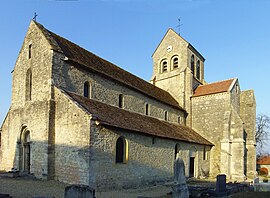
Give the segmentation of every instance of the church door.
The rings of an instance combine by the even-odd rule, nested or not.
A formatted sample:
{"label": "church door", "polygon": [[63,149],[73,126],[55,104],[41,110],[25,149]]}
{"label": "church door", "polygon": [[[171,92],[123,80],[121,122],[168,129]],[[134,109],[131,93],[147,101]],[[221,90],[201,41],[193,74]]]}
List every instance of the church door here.
{"label": "church door", "polygon": [[195,157],[190,157],[190,161],[189,172],[189,177],[194,177],[194,167],[195,163],[194,165]]}

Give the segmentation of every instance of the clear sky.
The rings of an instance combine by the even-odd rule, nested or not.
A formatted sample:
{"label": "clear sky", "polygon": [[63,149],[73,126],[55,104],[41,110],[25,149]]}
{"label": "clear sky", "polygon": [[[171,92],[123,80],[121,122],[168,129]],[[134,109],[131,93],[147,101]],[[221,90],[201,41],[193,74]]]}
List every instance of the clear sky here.
{"label": "clear sky", "polygon": [[181,35],[197,49],[205,58],[205,81],[212,82],[238,77],[240,82],[241,90],[251,89],[255,90],[257,105],[257,113],[262,113],[270,116],[270,110],[269,99],[270,93],[267,81],[270,77],[270,49],[270,1],[266,0],[98,0],[21,0],[0,0],[0,54],[1,59],[0,74],[1,81],[0,86],[1,95],[0,112],[0,122],[2,123],[10,105],[11,97],[12,71],[31,19],[36,11],[38,15],[37,21],[42,24],[48,29],[66,38],[103,58],[148,81],[152,74],[152,61],[151,56],[155,49],[166,32],[170,27],[178,31],[178,18],[181,17]]}

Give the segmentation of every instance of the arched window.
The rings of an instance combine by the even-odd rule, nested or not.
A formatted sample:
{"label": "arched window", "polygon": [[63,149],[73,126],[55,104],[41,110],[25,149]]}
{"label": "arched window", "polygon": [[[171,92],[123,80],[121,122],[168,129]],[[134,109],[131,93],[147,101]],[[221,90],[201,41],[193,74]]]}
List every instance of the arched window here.
{"label": "arched window", "polygon": [[123,108],[123,94],[119,94],[118,104],[119,108]]}
{"label": "arched window", "polygon": [[195,69],[194,56],[193,54],[191,57],[191,65],[190,65],[192,73],[194,74]]}
{"label": "arched window", "polygon": [[30,101],[32,98],[32,74],[31,69],[28,69],[26,75],[26,82],[25,89],[26,93],[25,98],[26,101]]}
{"label": "arched window", "polygon": [[163,60],[161,63],[161,71],[162,73],[168,71],[168,64],[167,60]]}
{"label": "arched window", "polygon": [[148,115],[149,113],[149,106],[146,102],[145,107],[145,114]]}
{"label": "arched window", "polygon": [[179,64],[178,66],[179,63],[178,62],[178,57],[174,57],[173,60],[173,69],[178,68]]}
{"label": "arched window", "polygon": [[180,145],[177,143],[175,146],[175,159],[176,159],[178,152],[179,154],[180,149]]}
{"label": "arched window", "polygon": [[120,137],[117,139],[116,146],[116,163],[126,163],[127,159],[127,150],[126,152],[127,148],[126,141],[124,137]]}
{"label": "arched window", "polygon": [[167,122],[168,118],[168,112],[166,110],[164,114],[164,118]]}
{"label": "arched window", "polygon": [[84,85],[84,97],[90,98],[90,91],[91,93],[90,87],[90,83],[89,82],[85,82]]}
{"label": "arched window", "polygon": [[196,66],[196,75],[197,79],[201,80],[200,79],[200,62],[198,59]]}

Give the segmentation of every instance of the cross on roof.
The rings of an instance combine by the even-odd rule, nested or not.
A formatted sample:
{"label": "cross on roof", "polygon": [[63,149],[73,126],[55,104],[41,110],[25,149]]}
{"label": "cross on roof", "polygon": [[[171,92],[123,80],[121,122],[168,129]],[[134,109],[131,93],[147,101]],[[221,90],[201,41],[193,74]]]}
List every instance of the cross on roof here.
{"label": "cross on roof", "polygon": [[38,16],[35,11],[34,15],[33,20],[36,21],[36,17]]}

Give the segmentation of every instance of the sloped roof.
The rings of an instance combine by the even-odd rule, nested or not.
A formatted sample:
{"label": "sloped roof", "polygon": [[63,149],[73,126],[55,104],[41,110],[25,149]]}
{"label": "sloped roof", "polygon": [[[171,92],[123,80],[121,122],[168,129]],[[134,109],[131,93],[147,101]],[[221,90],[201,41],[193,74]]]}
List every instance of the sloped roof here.
{"label": "sloped roof", "polygon": [[162,42],[165,38],[169,32],[172,32],[180,38],[187,44],[188,48],[189,48],[195,53],[199,56],[200,56],[200,57],[204,62],[205,60],[205,59],[194,47],[181,36],[177,33],[171,28],[169,28],[159,43],[153,53],[152,56],[154,55],[161,44]]}
{"label": "sloped roof", "polygon": [[61,37],[45,28],[40,24],[34,21],[33,21],[42,32],[50,44],[53,50],[57,51],[64,54],[68,58],[67,60],[75,66],[80,66],[86,69],[97,72],[111,79],[121,83],[143,93],[144,94],[149,96],[159,101],[180,109],[185,110],[179,106],[178,102],[167,92],[132,74],[109,62],[101,58],[90,52],[75,44],[66,39]]}
{"label": "sloped roof", "polygon": [[263,156],[258,159],[257,160],[257,164],[264,165],[270,165],[270,156]]}
{"label": "sloped roof", "polygon": [[115,127],[149,135],[178,140],[200,144],[207,145],[214,145],[205,139],[193,130],[185,126],[171,123],[164,121],[148,116],[129,111],[119,108],[102,103],[95,100],[89,99],[71,92],[63,91],[65,93],[69,96],[89,113],[102,125],[108,126]]}
{"label": "sloped roof", "polygon": [[230,80],[226,80],[213,83],[204,85],[201,85],[196,88],[192,97],[195,97],[209,95],[218,93],[227,92],[232,84],[235,80],[236,79],[228,79]]}

